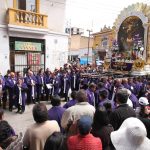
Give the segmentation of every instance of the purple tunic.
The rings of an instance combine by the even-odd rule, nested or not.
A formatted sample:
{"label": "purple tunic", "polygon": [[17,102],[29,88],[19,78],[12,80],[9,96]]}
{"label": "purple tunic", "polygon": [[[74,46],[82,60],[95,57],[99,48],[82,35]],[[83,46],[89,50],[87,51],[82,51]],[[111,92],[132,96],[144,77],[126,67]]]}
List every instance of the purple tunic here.
{"label": "purple tunic", "polygon": [[89,104],[93,105],[94,107],[95,105],[95,97],[94,92],[93,92],[89,89],[86,90],[86,91],[88,99]]}
{"label": "purple tunic", "polygon": [[77,102],[77,100],[71,99],[73,100],[69,100],[63,107],[63,108],[67,108],[66,109],[70,107],[75,105]]}
{"label": "purple tunic", "polygon": [[63,114],[65,110],[66,109],[60,106],[55,106],[53,107],[52,108],[48,110],[48,114],[49,120],[56,120],[58,123],[61,129],[61,119]]}

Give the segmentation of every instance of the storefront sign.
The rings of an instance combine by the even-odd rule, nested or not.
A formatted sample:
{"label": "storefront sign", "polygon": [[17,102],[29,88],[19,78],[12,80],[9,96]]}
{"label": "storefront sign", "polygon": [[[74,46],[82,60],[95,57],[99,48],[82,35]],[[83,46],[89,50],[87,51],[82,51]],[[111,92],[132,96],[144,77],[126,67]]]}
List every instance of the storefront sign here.
{"label": "storefront sign", "polygon": [[25,42],[17,41],[15,41],[15,50],[21,50],[34,51],[41,51],[41,43]]}

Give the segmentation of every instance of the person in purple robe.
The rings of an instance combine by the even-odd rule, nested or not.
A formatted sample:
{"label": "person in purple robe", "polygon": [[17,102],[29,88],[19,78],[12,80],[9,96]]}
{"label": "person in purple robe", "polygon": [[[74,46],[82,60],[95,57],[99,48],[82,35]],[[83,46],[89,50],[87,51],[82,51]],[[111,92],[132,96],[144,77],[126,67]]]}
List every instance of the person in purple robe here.
{"label": "person in purple robe", "polygon": [[50,72],[48,68],[47,69],[45,73],[45,88],[46,100],[48,101],[50,98],[50,91],[51,89],[46,86],[49,84],[51,84],[52,73]]}
{"label": "person in purple robe", "polygon": [[30,104],[32,101],[35,105],[36,101],[36,86],[37,80],[35,76],[34,76],[32,71],[29,71],[28,74],[25,79],[25,82],[28,88],[27,95],[27,104]]}
{"label": "person in purple robe", "polygon": [[37,76],[36,77],[36,82],[37,80],[36,84],[37,96],[37,102],[39,102],[44,99],[45,89],[45,78],[43,69],[41,68],[39,71]]}
{"label": "person in purple robe", "polygon": [[[108,99],[108,92],[106,90],[103,90],[99,92],[99,99],[101,100],[99,101],[98,107],[102,107],[103,106],[105,107],[105,105],[107,105],[110,104],[113,111],[115,109],[114,101]],[[107,104],[106,103],[107,103]]]}
{"label": "person in purple robe", "polygon": [[86,91],[89,104],[90,104],[96,107],[95,100],[95,93],[94,93],[96,89],[96,85],[93,83],[92,82],[89,86],[89,87]]}
{"label": "person in purple robe", "polygon": [[2,77],[0,77],[0,108],[3,104],[3,109],[5,109],[6,105],[6,100],[8,99],[5,99],[4,94],[6,91],[5,79]]}
{"label": "person in purple robe", "polygon": [[13,105],[16,105],[15,101],[16,103],[15,98],[15,89],[17,81],[15,75],[15,74],[16,73],[12,72],[11,71],[10,76],[7,80],[6,83],[7,88],[8,88],[9,102],[9,111],[12,111]]}
{"label": "person in purple robe", "polygon": [[58,95],[60,94],[60,88],[61,84],[60,77],[56,74],[58,73],[54,73],[53,75],[52,73],[51,80],[52,87],[51,92],[51,96]]}
{"label": "person in purple robe", "polygon": [[104,83],[103,82],[99,82],[97,88],[95,92],[95,100],[96,106],[97,108],[100,101],[99,94],[100,91],[106,90],[109,96],[109,91],[104,87]]}
{"label": "person in purple robe", "polygon": [[79,77],[77,73],[76,74],[75,70],[73,70],[70,75],[71,83],[71,89],[72,91],[77,90],[78,90],[78,83]]}
{"label": "person in purple robe", "polygon": [[126,78],[122,80],[122,84],[124,88],[129,89],[130,89],[130,87],[128,83],[128,80]]}
{"label": "person in purple robe", "polygon": [[70,107],[75,105],[77,102],[76,97],[77,91],[72,91],[71,96],[72,99],[67,102],[66,103],[63,107],[66,109]]}
{"label": "person in purple robe", "polygon": [[15,91],[16,98],[15,98],[17,102],[18,109],[16,113],[22,113],[20,114],[24,113],[25,110],[26,100],[27,97],[26,96],[27,88],[28,90],[27,85],[22,81],[24,80],[20,78],[19,80],[18,78],[18,81]]}
{"label": "person in purple robe", "polygon": [[65,101],[68,101],[68,92],[71,87],[70,78],[70,76],[66,73],[68,72],[64,72],[61,83],[62,83],[61,86],[62,90],[61,88],[63,94],[65,98]]}
{"label": "person in purple robe", "polygon": [[48,111],[48,116],[49,120],[56,120],[58,123],[61,129],[62,132],[61,122],[61,119],[63,114],[65,110],[66,109],[60,106],[61,102],[61,100],[59,96],[53,96],[51,100],[52,108],[51,107]]}
{"label": "person in purple robe", "polygon": [[133,94],[137,95],[135,85],[135,83],[134,83],[132,78],[129,78],[128,81],[129,89]]}

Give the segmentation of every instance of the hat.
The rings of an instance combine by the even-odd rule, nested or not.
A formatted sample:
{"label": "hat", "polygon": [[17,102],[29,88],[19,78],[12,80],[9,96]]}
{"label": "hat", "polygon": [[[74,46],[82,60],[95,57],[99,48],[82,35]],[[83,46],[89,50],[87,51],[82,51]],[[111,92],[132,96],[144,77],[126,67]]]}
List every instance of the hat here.
{"label": "hat", "polygon": [[145,97],[141,97],[139,100],[139,104],[145,106],[149,105],[148,99]]}
{"label": "hat", "polygon": [[89,116],[82,116],[78,122],[78,127],[80,134],[85,135],[89,133],[91,129],[93,121],[91,117]]}
{"label": "hat", "polygon": [[145,127],[144,125],[139,119],[131,117],[131,118],[126,119],[122,124],[120,128],[118,130],[111,133],[111,140],[113,144],[116,149],[117,150],[149,150],[150,146],[150,140],[145,136],[147,136],[147,132]]}

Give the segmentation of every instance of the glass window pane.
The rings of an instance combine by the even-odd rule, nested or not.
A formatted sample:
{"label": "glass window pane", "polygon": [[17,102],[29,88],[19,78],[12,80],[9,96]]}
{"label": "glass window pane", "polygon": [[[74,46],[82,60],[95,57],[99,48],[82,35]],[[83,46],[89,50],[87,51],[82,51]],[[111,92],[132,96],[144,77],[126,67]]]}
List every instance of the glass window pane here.
{"label": "glass window pane", "polygon": [[17,0],[17,5],[18,7],[17,8],[22,10],[33,11],[31,12],[36,12],[36,0]]}
{"label": "glass window pane", "polygon": [[26,0],[26,10],[29,11],[36,12],[36,0]]}

